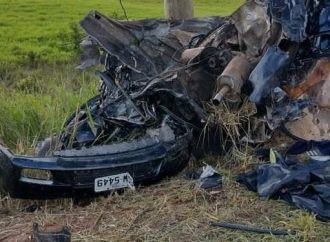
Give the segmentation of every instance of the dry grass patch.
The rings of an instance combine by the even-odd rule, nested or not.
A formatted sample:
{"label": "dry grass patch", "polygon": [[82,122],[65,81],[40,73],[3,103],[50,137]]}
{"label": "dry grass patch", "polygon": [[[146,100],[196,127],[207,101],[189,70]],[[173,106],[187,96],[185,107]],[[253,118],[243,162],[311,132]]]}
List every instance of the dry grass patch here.
{"label": "dry grass patch", "polygon": [[[218,191],[211,193],[201,190],[195,190],[193,182],[185,179],[183,174],[168,180],[146,187],[141,187],[135,192],[127,190],[122,194],[114,194],[106,198],[98,198],[94,200],[87,206],[76,206],[70,199],[38,202],[39,209],[32,213],[25,213],[20,210],[33,201],[16,201],[4,196],[1,201],[0,222],[0,239],[11,239],[28,240],[31,235],[33,221],[37,222],[45,228],[67,225],[72,232],[73,241],[325,241],[329,238],[330,232],[328,224],[317,221],[314,216],[304,211],[295,209],[279,201],[260,201],[256,194],[249,192],[234,181],[234,176],[227,170],[223,170],[219,164],[222,173],[226,174],[223,187]],[[268,235],[261,235],[218,228],[210,227],[208,223],[215,220],[279,229],[291,229],[297,231],[297,235],[284,237]]]}

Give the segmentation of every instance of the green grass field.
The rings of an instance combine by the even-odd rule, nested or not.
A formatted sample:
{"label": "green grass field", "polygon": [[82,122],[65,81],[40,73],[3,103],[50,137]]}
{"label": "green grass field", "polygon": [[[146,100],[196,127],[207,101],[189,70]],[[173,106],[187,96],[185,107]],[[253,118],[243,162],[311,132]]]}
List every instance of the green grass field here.
{"label": "green grass field", "polygon": [[[110,16],[118,18],[124,18],[123,11],[121,8],[118,0],[56,0],[52,1],[42,0],[0,0],[0,63],[7,62],[11,63],[44,62],[57,62],[68,61],[75,57],[77,44],[79,46],[79,33],[77,36],[77,27],[80,20],[91,10],[97,10]],[[163,16],[163,0],[123,0],[123,3],[130,19],[135,19],[161,17]],[[237,8],[243,1],[239,0],[232,1],[230,0],[195,0],[196,16],[217,15],[227,15]]]}
{"label": "green grass field", "polygon": [[[34,201],[15,200],[0,192],[0,241],[30,241],[33,222],[37,222],[46,228],[55,225],[66,225],[70,227],[73,241],[298,241],[330,241],[330,225],[319,221],[314,216],[303,210],[294,209],[287,204],[271,200],[260,201],[257,196],[235,182],[235,175],[247,169],[248,165],[255,162],[248,152],[235,150],[222,157],[213,157],[190,163],[189,168],[202,166],[204,162],[216,166],[224,176],[224,185],[218,192],[213,194],[193,189],[191,181],[185,180],[183,174],[149,187],[138,188],[136,192],[126,191],[124,194],[95,199],[89,205],[82,207],[76,205],[69,199],[50,201],[38,201],[38,210],[33,213],[22,212],[22,209]],[[31,153],[37,141],[59,131],[67,116],[96,93],[98,83],[92,71],[80,72],[73,69],[77,64],[78,45],[82,36],[77,23],[91,10],[97,10],[110,16],[122,19],[123,13],[118,0],[0,0],[0,142],[11,148],[14,152],[22,154]],[[220,220],[276,229],[292,229],[298,234],[287,237],[278,237],[270,235],[260,235],[217,228],[211,228],[207,223],[212,220]],[[162,0],[123,0],[129,19],[136,19],[158,17],[163,17]],[[228,15],[238,7],[244,0],[194,0],[196,16],[219,15]]]}

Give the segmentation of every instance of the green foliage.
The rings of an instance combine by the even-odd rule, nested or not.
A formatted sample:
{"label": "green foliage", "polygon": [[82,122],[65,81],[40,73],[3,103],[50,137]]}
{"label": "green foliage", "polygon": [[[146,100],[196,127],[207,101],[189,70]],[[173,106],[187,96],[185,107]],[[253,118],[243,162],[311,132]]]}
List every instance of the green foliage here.
{"label": "green foliage", "polygon": [[[61,66],[57,66],[58,73],[51,73],[50,76],[46,74],[46,70],[36,71],[25,78],[16,82],[11,88],[0,86],[0,136],[5,144],[14,149],[20,142],[25,145],[27,150],[36,141],[59,132],[66,118],[79,106],[85,102],[94,95],[97,89],[97,81],[91,79],[89,74],[72,71],[73,67],[69,68]],[[88,82],[84,76],[87,76]]]}
{"label": "green foliage", "polygon": [[[82,35],[81,29],[78,26],[80,20],[91,10],[97,10],[110,16],[117,19],[124,19],[124,15],[118,0],[94,0],[90,1],[82,0],[60,0],[56,1],[44,0],[0,0],[0,63],[6,62],[22,64],[28,64],[32,67],[36,67],[40,63],[68,62],[79,52],[79,45]],[[130,19],[137,19],[163,16],[163,0],[123,0],[124,6]],[[195,0],[195,16],[220,15],[228,15],[238,7],[244,0]]]}

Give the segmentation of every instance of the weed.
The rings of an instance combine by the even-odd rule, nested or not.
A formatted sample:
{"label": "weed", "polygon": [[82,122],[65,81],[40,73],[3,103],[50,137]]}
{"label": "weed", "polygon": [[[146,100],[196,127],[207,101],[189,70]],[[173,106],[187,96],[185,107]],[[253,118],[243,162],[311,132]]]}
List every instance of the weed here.
{"label": "weed", "polygon": [[37,52],[33,51],[29,51],[25,56],[25,62],[29,64],[28,65],[32,68],[36,68],[41,59],[40,53],[39,55]]}
{"label": "weed", "polygon": [[73,49],[74,53],[78,54],[82,53],[81,52],[80,44],[84,36],[83,32],[82,31],[78,25],[77,23],[71,23],[70,26],[70,42],[73,43]]}
{"label": "weed", "polygon": [[36,143],[34,139],[42,139],[54,133],[59,132],[64,121],[76,108],[95,94],[97,83],[89,73],[87,77],[91,77],[91,82],[84,81],[79,83],[79,88],[72,84],[70,80],[75,80],[77,76],[81,78],[83,74],[79,73],[78,71],[74,72],[67,67],[57,67],[58,73],[49,74],[47,70],[37,72],[21,80],[16,82],[14,86],[10,88],[4,86],[0,86],[0,111],[2,115],[0,115],[0,136],[7,145],[15,150],[18,144],[24,144],[25,150],[29,150],[29,147]]}

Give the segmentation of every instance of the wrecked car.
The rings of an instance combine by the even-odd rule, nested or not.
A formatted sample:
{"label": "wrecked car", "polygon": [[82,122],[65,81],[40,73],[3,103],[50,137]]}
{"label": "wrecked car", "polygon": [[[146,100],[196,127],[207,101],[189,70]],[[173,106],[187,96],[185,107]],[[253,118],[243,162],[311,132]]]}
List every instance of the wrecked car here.
{"label": "wrecked car", "polygon": [[[28,198],[43,199],[48,198],[90,196],[128,187],[133,188],[142,182],[149,182],[178,172],[183,169],[189,160],[192,152],[200,142],[200,136],[208,115],[202,103],[211,99],[216,85],[215,81],[233,57],[232,49],[239,48],[237,33],[231,18],[211,17],[181,21],[152,20],[130,21],[119,21],[110,19],[97,12],[91,12],[80,23],[87,36],[82,43],[83,54],[82,63],[77,69],[83,69],[101,63],[104,69],[95,73],[101,80],[99,95],[92,98],[70,117],[64,125],[63,132],[51,139],[47,139],[40,148],[36,157],[16,156],[3,146],[0,146],[1,153],[0,168],[3,179],[3,187],[13,198]],[[33,172],[42,173],[44,178],[40,178]],[[214,147],[219,148],[211,141],[206,141]],[[232,43],[227,43],[227,39],[232,39]]]}
{"label": "wrecked car", "polygon": [[4,189],[14,198],[47,199],[62,197],[78,197],[105,194],[117,189],[128,188],[134,189],[137,184],[153,181],[178,172],[184,168],[189,160],[192,148],[193,130],[201,129],[201,122],[207,115],[198,102],[189,96],[180,79],[188,73],[177,71],[185,69],[185,65],[175,65],[185,45],[195,45],[191,39],[207,33],[226,22],[218,17],[175,22],[171,23],[164,20],[145,20],[133,22],[121,22],[109,19],[97,12],[92,12],[80,23],[87,35],[81,46],[85,49],[82,65],[77,68],[86,68],[92,64],[102,63],[105,69],[96,73],[101,81],[99,95],[92,98],[79,108],[67,121],[62,132],[54,138],[45,140],[40,148],[36,157],[19,156],[12,154],[5,146],[0,146],[0,169]]}
{"label": "wrecked car", "polygon": [[[312,91],[321,84],[326,91],[329,87],[329,28],[330,4],[326,1],[321,1],[317,4],[312,1],[295,1],[291,2],[270,0],[266,2],[249,0],[228,18],[212,17],[179,21],[170,21],[154,19],[135,21],[119,21],[110,19],[98,12],[91,12],[81,22],[81,26],[87,35],[81,46],[84,52],[79,70],[100,64],[104,69],[95,73],[101,80],[99,94],[82,105],[66,122],[61,133],[43,143],[36,157],[17,156],[1,145],[0,171],[3,178],[3,188],[14,198],[46,198],[90,196],[108,193],[117,189],[132,188],[141,183],[153,181],[178,172],[185,167],[191,155],[200,149],[204,151],[221,150],[219,142],[227,142],[218,138],[225,136],[226,132],[218,128],[221,124],[214,122],[215,129],[205,129],[207,121],[212,120],[214,107],[224,104],[234,109],[243,105],[245,98],[257,106],[254,129],[250,130],[249,121],[238,125],[239,139],[230,142],[262,143],[269,140],[274,130],[280,128],[295,137],[293,124],[303,119],[312,109],[327,108],[328,94]],[[45,173],[42,179],[26,169]],[[313,125],[317,128],[325,125],[318,120]],[[202,136],[216,138],[200,141]],[[330,134],[329,129],[319,133]]]}

